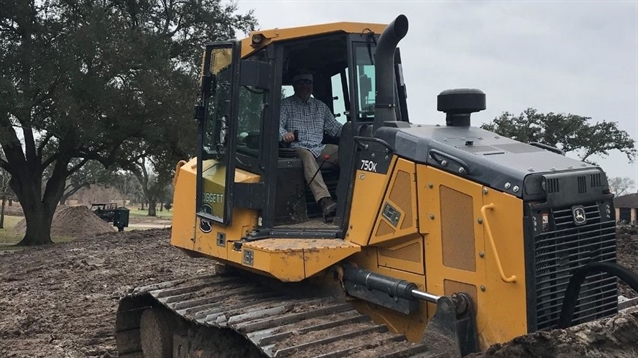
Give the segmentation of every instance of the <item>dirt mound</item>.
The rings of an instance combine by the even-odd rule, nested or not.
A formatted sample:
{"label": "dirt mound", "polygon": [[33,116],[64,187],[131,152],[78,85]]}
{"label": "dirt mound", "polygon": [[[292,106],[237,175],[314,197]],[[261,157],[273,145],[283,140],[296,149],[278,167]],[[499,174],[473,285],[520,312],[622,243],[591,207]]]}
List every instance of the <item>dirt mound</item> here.
{"label": "dirt mound", "polygon": [[[638,272],[638,226],[622,226],[617,229],[617,259],[620,264],[634,272]],[[638,296],[638,294],[622,282],[619,284],[620,294],[630,298]]]}
{"label": "dirt mound", "polygon": [[[106,222],[90,211],[88,207],[84,206],[60,206],[56,211],[53,218],[51,230],[51,236],[64,236],[68,237],[81,238],[103,233],[109,233],[116,230],[112,225]],[[21,232],[26,231],[26,218],[15,224],[15,230]]]}
{"label": "dirt mound", "polygon": [[563,358],[572,357],[595,358],[629,358],[638,357],[638,307],[610,318],[575,326],[565,330],[543,331],[519,337],[505,344],[498,344],[489,348],[486,352],[468,356],[474,358],[484,357],[503,358],[510,357]]}
{"label": "dirt mound", "polygon": [[6,205],[4,210],[5,215],[10,216],[24,216],[21,206],[15,204],[11,206]]}

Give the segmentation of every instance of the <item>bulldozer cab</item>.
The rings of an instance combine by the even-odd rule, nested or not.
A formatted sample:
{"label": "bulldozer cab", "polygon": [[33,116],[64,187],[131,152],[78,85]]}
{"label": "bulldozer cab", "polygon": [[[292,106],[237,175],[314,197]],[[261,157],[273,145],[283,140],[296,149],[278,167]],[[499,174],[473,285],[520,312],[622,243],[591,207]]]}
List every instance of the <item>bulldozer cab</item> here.
{"label": "bulldozer cab", "polygon": [[[202,226],[230,225],[237,210],[250,209],[259,211],[258,230],[260,237],[342,237],[348,221],[355,169],[358,137],[371,136],[375,110],[375,61],[376,43],[385,25],[339,23],[301,28],[256,32],[245,40],[209,44],[204,53],[201,95],[195,111],[198,124],[197,214]],[[329,165],[321,166],[324,181],[339,205],[333,222],[326,222],[305,181],[301,159],[279,142],[280,100],[293,94],[291,77],[301,69],[310,70],[314,77],[313,96],[326,104],[343,127],[339,137],[324,136],[324,143],[338,144],[339,167]],[[400,51],[395,51],[394,105],[397,122],[407,123],[406,91],[401,70]],[[204,232],[211,228],[199,227]]]}

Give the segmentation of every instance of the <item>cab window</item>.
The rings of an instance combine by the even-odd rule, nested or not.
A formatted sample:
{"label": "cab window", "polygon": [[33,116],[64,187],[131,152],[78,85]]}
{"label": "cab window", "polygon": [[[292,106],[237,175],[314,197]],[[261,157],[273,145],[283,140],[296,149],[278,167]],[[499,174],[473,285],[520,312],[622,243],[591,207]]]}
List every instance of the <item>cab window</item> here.
{"label": "cab window", "polygon": [[357,98],[357,104],[358,118],[364,120],[370,120],[374,119],[375,98],[375,69],[373,60],[376,49],[373,44],[363,43],[356,43],[354,46],[356,85],[358,95]]}

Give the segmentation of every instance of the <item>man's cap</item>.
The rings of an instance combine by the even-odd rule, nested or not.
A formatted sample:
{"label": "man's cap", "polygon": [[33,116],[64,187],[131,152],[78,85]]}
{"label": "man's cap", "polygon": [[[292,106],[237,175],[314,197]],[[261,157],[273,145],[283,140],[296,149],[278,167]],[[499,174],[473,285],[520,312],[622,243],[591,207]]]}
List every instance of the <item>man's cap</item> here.
{"label": "man's cap", "polygon": [[308,80],[312,82],[313,82],[313,78],[312,74],[298,74],[293,77],[293,83],[298,81],[301,80]]}

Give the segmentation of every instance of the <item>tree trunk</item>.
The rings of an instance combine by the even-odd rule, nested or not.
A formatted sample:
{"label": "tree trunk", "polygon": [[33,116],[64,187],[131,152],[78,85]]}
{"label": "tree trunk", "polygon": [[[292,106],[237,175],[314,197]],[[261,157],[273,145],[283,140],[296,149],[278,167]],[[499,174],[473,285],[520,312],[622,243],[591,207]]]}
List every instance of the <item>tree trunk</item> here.
{"label": "tree trunk", "polygon": [[0,212],[0,229],[4,229],[4,223],[5,211],[6,197],[3,196],[2,198],[2,202]]}
{"label": "tree trunk", "polygon": [[34,246],[52,244],[51,235],[51,226],[56,208],[59,201],[63,194],[65,182],[69,174],[67,170],[68,160],[58,158],[54,165],[52,173],[47,181],[45,186],[42,185],[42,172],[38,168],[38,163],[24,166],[15,170],[9,183],[11,188],[16,195],[21,205],[25,218],[27,229],[24,237],[16,246]]}
{"label": "tree trunk", "polygon": [[154,200],[150,200],[152,201],[149,201],[148,214],[148,216],[155,217],[157,216],[156,211],[156,204]]}
{"label": "tree trunk", "polygon": [[13,200],[11,199],[9,199],[9,203],[8,206],[12,207],[13,205]]}
{"label": "tree trunk", "polygon": [[23,210],[27,226],[26,232],[24,238],[16,246],[34,246],[52,244],[51,235],[51,226],[55,208],[51,209],[45,204],[38,202],[33,205],[27,205],[23,206]]}
{"label": "tree trunk", "polygon": [[159,205],[159,211],[162,212],[163,212],[163,207],[164,207],[163,203],[160,202]]}

